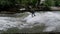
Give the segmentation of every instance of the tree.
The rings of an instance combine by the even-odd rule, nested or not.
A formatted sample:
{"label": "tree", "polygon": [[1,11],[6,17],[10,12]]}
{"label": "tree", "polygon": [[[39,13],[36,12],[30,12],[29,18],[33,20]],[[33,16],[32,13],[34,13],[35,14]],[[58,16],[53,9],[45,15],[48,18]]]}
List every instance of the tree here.
{"label": "tree", "polygon": [[44,5],[50,6],[54,6],[55,5],[54,0],[45,0]]}
{"label": "tree", "polygon": [[60,6],[60,0],[54,0],[55,2],[55,6]]}

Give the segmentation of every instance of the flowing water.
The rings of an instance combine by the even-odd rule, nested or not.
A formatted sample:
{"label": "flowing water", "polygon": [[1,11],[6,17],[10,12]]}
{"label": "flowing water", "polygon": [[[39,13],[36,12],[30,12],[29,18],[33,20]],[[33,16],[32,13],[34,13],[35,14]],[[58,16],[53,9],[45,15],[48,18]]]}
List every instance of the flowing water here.
{"label": "flowing water", "polygon": [[32,27],[37,25],[41,26],[43,23],[45,27],[43,30],[43,32],[47,32],[56,31],[60,31],[60,12],[58,11],[50,11],[52,12],[48,11],[46,12],[36,12],[35,15],[37,15],[33,17],[31,16],[32,14],[27,12],[25,13],[17,13],[12,15],[8,15],[6,16],[5,14],[1,14],[0,19],[0,30],[4,30],[4,31],[8,29],[9,28],[16,27],[20,29],[25,28],[32,28]]}

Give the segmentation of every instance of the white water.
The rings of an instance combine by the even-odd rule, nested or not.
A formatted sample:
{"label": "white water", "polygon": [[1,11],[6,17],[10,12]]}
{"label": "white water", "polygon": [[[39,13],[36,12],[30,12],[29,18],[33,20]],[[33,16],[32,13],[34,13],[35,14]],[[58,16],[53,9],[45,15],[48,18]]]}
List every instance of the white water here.
{"label": "white water", "polygon": [[42,31],[46,32],[55,31],[57,28],[57,31],[59,27],[60,29],[59,25],[60,27],[60,16],[59,12],[43,12],[39,13],[36,13],[36,17],[35,15],[32,19],[31,15],[27,16],[24,20],[26,20],[26,22],[32,24],[37,23],[40,24],[38,23],[42,24],[41,23],[45,24],[45,26],[48,26]]}
{"label": "white water", "polygon": [[14,17],[10,18],[12,17],[0,17],[0,30],[4,30],[8,28],[15,27],[16,27],[19,21],[17,23],[17,20],[16,22],[17,18],[12,18]]}
{"label": "white water", "polygon": [[41,13],[36,13],[35,12],[36,16],[32,17],[30,13],[28,16],[23,16],[25,17],[24,20],[22,16],[22,18],[20,17],[17,18],[13,17],[0,17],[0,30],[6,30],[7,28],[18,27],[20,29],[25,28],[29,28],[30,26],[30,28],[34,26],[34,23],[36,25],[37,24],[41,25],[42,23],[46,25],[44,26],[48,26],[42,31],[47,32],[58,30],[60,29],[60,13],[59,15],[60,12],[39,12]]}

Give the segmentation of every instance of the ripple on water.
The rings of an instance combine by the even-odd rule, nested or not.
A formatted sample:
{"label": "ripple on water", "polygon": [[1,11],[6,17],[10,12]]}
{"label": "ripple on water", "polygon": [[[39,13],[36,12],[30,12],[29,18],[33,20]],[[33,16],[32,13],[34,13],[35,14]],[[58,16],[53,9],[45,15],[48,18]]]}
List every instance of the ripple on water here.
{"label": "ripple on water", "polygon": [[[11,27],[17,27],[21,29],[21,28],[28,28],[28,27],[31,27],[37,24],[41,25],[41,23],[45,24],[45,26],[47,26],[43,31],[53,31],[53,30],[56,30],[56,26],[58,28],[57,26],[59,26],[60,25],[60,14],[58,12],[41,12],[41,13],[38,13],[39,12],[35,13],[37,15],[33,17],[31,16],[31,14],[28,15],[26,16],[23,16],[22,18],[21,17],[19,17],[18,18],[17,17],[15,18],[15,17],[0,17],[0,30],[4,30],[8,28],[11,28]],[[23,17],[27,17],[23,19]],[[23,20],[23,21],[22,20]],[[24,21],[25,20],[25,21]]]}
{"label": "ripple on water", "polygon": [[27,16],[24,20],[26,20],[27,23],[32,23],[30,24],[38,23],[42,24],[41,23],[45,24],[45,26],[47,26],[45,30],[42,31],[47,31],[48,32],[56,30],[56,27],[57,29],[60,24],[60,16],[59,12],[42,12],[38,15],[36,12],[36,17],[35,15],[32,19],[31,15]]}

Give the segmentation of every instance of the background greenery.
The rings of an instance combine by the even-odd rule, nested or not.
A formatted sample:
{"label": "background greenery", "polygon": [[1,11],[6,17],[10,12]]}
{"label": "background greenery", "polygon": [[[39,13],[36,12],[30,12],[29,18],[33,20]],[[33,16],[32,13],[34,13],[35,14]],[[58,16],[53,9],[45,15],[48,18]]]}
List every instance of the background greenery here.
{"label": "background greenery", "polygon": [[[4,7],[5,6],[10,6],[8,7],[12,6],[15,6],[17,4],[25,6],[30,5],[31,5],[35,6],[39,0],[0,0],[0,6]],[[59,6],[60,4],[60,0],[45,0],[43,3],[43,5],[54,6]]]}

